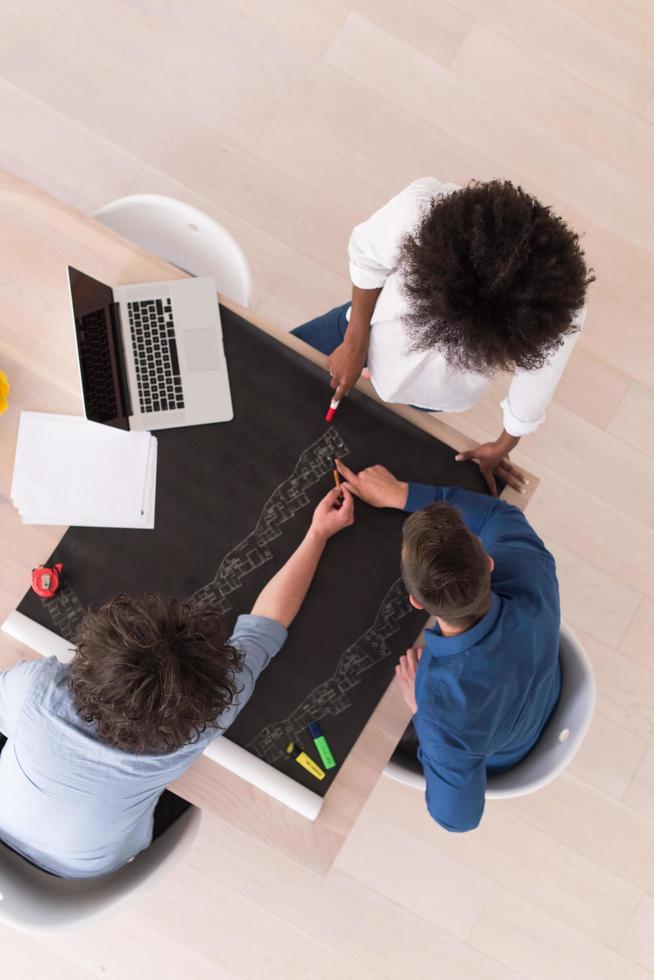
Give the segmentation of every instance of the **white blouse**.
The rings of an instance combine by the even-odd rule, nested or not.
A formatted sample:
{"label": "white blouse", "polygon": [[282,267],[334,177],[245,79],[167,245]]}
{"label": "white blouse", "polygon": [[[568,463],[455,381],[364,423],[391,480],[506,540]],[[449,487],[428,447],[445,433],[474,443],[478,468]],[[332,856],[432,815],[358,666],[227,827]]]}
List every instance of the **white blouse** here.
{"label": "white blouse", "polygon": [[[408,350],[410,342],[403,319],[409,309],[402,291],[401,271],[397,267],[399,250],[405,235],[417,228],[433,200],[459,189],[457,185],[427,177],[416,180],[353,230],[348,247],[351,279],[355,286],[366,289],[382,288],[373,313],[367,364],[372,384],[385,401],[412,404],[425,409],[454,412],[467,410],[479,399],[491,380],[488,376],[452,368],[438,349],[417,352]],[[530,371],[515,369],[507,396],[501,403],[504,427],[510,435],[521,436],[533,431],[544,421],[546,408],[550,401],[586,318],[586,306],[576,314],[574,322],[579,329],[566,337],[562,345],[542,368]]]}

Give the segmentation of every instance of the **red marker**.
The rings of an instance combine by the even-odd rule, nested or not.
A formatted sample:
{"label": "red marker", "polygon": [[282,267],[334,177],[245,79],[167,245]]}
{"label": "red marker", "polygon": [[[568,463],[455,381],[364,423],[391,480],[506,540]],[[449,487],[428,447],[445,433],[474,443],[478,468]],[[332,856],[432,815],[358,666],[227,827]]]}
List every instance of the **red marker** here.
{"label": "red marker", "polygon": [[340,400],[332,399],[328,410],[324,419],[328,422],[332,421],[340,403]]}

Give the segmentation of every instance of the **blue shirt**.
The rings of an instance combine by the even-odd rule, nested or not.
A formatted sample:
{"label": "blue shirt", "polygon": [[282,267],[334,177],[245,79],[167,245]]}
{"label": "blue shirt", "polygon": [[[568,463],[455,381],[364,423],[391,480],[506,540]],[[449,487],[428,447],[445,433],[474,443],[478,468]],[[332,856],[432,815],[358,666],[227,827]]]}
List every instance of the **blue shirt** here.
{"label": "blue shirt", "polygon": [[[208,727],[198,740],[167,754],[139,755],[108,746],[97,739],[94,723],[87,723],[78,716],[68,684],[69,667],[52,658],[21,662],[0,674],[0,731],[9,738],[0,755],[0,839],[36,864],[62,877],[88,877],[110,872],[126,863],[151,842],[154,808],[165,787],[181,776],[220,731]],[[283,645],[288,632],[279,623],[261,616],[239,616],[231,641],[244,653],[244,664],[236,679],[239,691],[233,703],[216,721],[224,732],[250,697],[259,674]]]}
{"label": "blue shirt", "polygon": [[495,564],[491,577],[492,602],[490,610],[472,628],[454,637],[444,637],[438,627],[425,631],[426,644],[416,674],[415,692],[417,707],[414,723],[419,742],[418,757],[425,772],[427,806],[434,819],[449,831],[468,831],[478,826],[484,807],[487,771],[511,768],[533,747],[557,702],[560,690],[559,645],[560,610],[555,561],[520,510],[492,497],[455,488],[410,484],[405,510],[414,511],[430,503],[444,501],[458,508],[470,530],[477,535]]}

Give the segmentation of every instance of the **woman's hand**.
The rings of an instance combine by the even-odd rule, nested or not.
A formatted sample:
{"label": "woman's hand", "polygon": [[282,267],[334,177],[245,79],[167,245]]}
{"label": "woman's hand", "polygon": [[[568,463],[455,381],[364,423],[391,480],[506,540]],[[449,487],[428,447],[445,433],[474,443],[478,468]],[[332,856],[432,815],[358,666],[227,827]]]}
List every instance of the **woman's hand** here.
{"label": "woman's hand", "polygon": [[[460,453],[456,457],[456,461],[472,460],[477,463],[486,481],[492,495],[497,496],[496,476],[503,479],[509,486],[521,493],[525,493],[525,488],[528,482],[520,470],[509,461],[507,446],[502,441],[502,437],[495,442],[489,442],[480,445],[475,449]],[[513,437],[517,443],[517,438]]]}
{"label": "woman's hand", "polygon": [[327,362],[331,377],[330,384],[335,390],[334,399],[340,401],[356,383],[362,372],[365,363],[367,352],[367,337],[363,340],[348,340],[347,335],[343,343],[332,352]]}

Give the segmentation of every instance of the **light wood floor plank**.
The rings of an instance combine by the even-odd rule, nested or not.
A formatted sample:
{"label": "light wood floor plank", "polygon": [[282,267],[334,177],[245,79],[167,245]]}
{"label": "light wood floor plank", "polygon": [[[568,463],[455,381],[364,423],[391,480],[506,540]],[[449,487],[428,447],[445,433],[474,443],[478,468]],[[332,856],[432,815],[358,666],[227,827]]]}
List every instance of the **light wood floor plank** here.
{"label": "light wood floor plank", "polygon": [[[578,345],[567,365],[554,396],[554,400],[572,413],[580,416],[600,428],[606,428],[613,417],[629,385],[629,379],[625,374],[617,370],[604,360]],[[592,324],[589,329],[590,334],[593,330]]]}
{"label": "light wood floor plank", "polygon": [[255,146],[255,153],[259,159],[283,170],[286,174],[311,186],[320,194],[330,198],[336,208],[346,207],[362,221],[406,185],[406,177],[381,163],[374,154],[364,152],[337,137],[329,128],[291,110],[282,107],[274,115]]}
{"label": "light wood floor plank", "polygon": [[[105,201],[123,195],[142,167],[141,161],[106,139],[71,121],[66,115],[56,111],[7,82],[0,81],[0,165],[7,170],[18,172],[61,199],[83,210],[97,206]],[[43,159],[42,148],[49,147],[47,160]]]}
{"label": "light wood floor plank", "polygon": [[632,382],[620,403],[610,423],[607,428],[610,433],[617,436],[643,453],[650,456],[654,456],[654,390],[637,383]]}
{"label": "light wood floor plank", "polygon": [[299,0],[279,0],[273,5],[264,0],[228,0],[234,7],[252,17],[274,32],[317,55],[322,54],[347,15],[353,9],[368,17],[384,29],[391,32],[444,64],[448,64],[472,25],[473,19],[458,8],[441,0],[413,0],[406,4],[399,4],[394,0],[315,0],[310,6]]}
{"label": "light wood floor plank", "polygon": [[484,92],[457,79],[436,62],[378,28],[365,18],[352,13],[324,55],[326,61],[408,110],[450,133],[486,155],[504,162],[585,212],[599,223],[620,223],[634,241],[647,247],[651,240],[651,227],[654,216],[654,191],[573,145],[565,143],[524,115],[488,98]]}
{"label": "light wood floor plank", "polygon": [[261,975],[261,950],[266,950],[266,977],[270,980],[284,980],[297,976],[326,980],[341,977],[351,980],[377,980],[384,975],[374,971],[360,961],[356,962],[334,949],[328,933],[321,939],[312,936],[304,930],[305,919],[312,914],[310,908],[293,923],[281,908],[279,914],[265,909],[259,904],[227,887],[220,877],[185,865],[179,868],[173,878],[162,883],[139,907],[138,918],[146,924],[146,928],[162,929],[169,933],[180,932],[189,946],[222,968],[226,967],[245,980],[257,980]]}
{"label": "light wood floor plank", "polygon": [[493,98],[559,135],[567,142],[580,147],[596,158],[603,159],[648,187],[654,186],[654,125],[620,105],[588,84],[577,79],[566,69],[555,67],[540,58],[534,58],[533,51],[478,22],[468,33],[449,66],[456,75]]}
{"label": "light wood floor plank", "polygon": [[628,788],[623,797],[624,804],[647,817],[652,817],[652,800],[654,796],[654,747],[652,747],[644,757]]}
{"label": "light wood floor plank", "polygon": [[613,0],[560,0],[560,4],[612,36],[630,45],[650,57],[654,57],[654,20],[652,20],[652,9],[651,0],[628,0],[618,3]]}
{"label": "light wood floor plank", "polygon": [[598,704],[603,714],[617,724],[652,743],[654,739],[654,672],[647,670],[598,639],[575,621],[573,612],[570,620],[591,658],[596,675],[598,690]]}
{"label": "light wood floor plank", "polygon": [[534,56],[559,67],[628,108],[637,111],[642,109],[652,94],[652,58],[641,54],[603,30],[594,27],[553,0],[533,0],[527,5],[517,0],[498,0],[490,4],[482,0],[453,0],[456,6],[485,24],[531,48]]}
{"label": "light wood floor plank", "polygon": [[425,807],[423,794],[386,777],[379,782],[369,801],[368,808],[421,839],[440,854],[460,863],[569,923],[588,936],[613,948],[617,947],[638,906],[642,890],[570,847],[553,839],[550,834],[521,819],[510,807],[500,808],[495,801],[488,801],[480,828],[473,834],[449,834],[434,824]]}
{"label": "light wood floor plank", "polygon": [[654,655],[652,649],[652,637],[654,637],[654,602],[643,598],[620,643],[619,651],[646,669],[654,671]]}
{"label": "light wood floor plank", "polygon": [[[120,980],[179,980],[180,976],[194,977],[198,980],[241,980],[242,974],[234,972],[198,952],[186,943],[181,932],[177,937],[145,921],[133,908],[94,925],[88,926],[71,934],[44,934],[33,937],[33,942],[44,950],[66,957],[99,980],[114,977]],[[49,978],[47,972],[41,976]]]}
{"label": "light wood floor plank", "polygon": [[[8,14],[13,14],[28,32],[43,33],[55,43],[75,52],[76,66],[94,86],[112,85],[111,94],[117,103],[128,104],[129,94],[133,96],[132,111],[125,114],[127,123],[136,111],[140,94],[150,96],[146,106],[149,112],[153,109],[152,99],[161,106],[153,121],[164,118],[160,113],[166,109],[181,114],[245,147],[252,146],[265,126],[274,107],[272,98],[223,69],[217,60],[202,52],[190,51],[152,26],[148,26],[107,0],[2,0],[0,7]],[[25,35],[14,25],[16,43],[20,44]],[[174,132],[174,116],[169,123],[169,132]],[[13,31],[9,21],[6,29]]]}
{"label": "light wood floor plank", "polygon": [[[359,819],[335,863],[335,867],[373,890],[393,899],[422,918],[462,939],[467,937],[489,896],[493,884],[482,875],[439,853],[398,828],[383,817],[366,810]],[[433,889],[433,881],[439,881],[439,889]],[[385,855],[384,861],[378,860],[381,853]]]}
{"label": "light wood floor plank", "polygon": [[654,972],[654,898],[651,894],[643,897],[640,907],[624,938],[621,948],[623,953],[641,965],[650,972],[651,976]]}
{"label": "light wood floor plank", "polygon": [[574,775],[617,800],[625,801],[625,793],[637,778],[650,747],[648,740],[624,728],[604,716],[601,710],[597,710],[586,739],[570,765],[570,772]]}
{"label": "light wood floor plank", "polygon": [[315,937],[332,945],[356,962],[364,962],[383,975],[396,980],[405,980],[407,975],[432,980],[435,962],[449,980],[509,980],[516,976],[493,960],[484,957],[460,940],[377,891],[372,890],[338,869],[332,869],[326,879],[320,879],[305,868],[286,859],[222,821],[210,817],[204,821],[201,837],[187,858],[189,864],[292,923],[301,923],[304,930]]}
{"label": "light wood floor plank", "polygon": [[4,925],[0,925],[0,971],[3,977],[24,980],[42,980],[46,977],[50,980],[89,980],[93,973],[79,967],[65,955],[55,955],[36,944],[32,936],[20,933]]}
{"label": "light wood floor plank", "polygon": [[501,809],[507,810],[586,857],[641,889],[652,891],[654,883],[654,868],[650,859],[654,842],[654,822],[570,774],[566,773],[547,786],[546,790],[521,797],[496,802]]}
{"label": "light wood floor plank", "polygon": [[531,904],[499,887],[494,892],[471,936],[471,941],[477,948],[507,964],[529,980],[550,980],[554,977],[564,977],[568,980],[644,980],[651,974],[633,961],[584,936],[552,915],[540,911]]}
{"label": "light wood floor plank", "polygon": [[540,475],[549,482],[550,494],[536,494],[530,505],[529,514],[531,522],[550,542],[559,544],[585,557],[616,580],[654,599],[654,570],[651,559],[654,549],[654,529],[643,527],[642,523],[626,515],[616,498],[609,503],[594,495],[592,484],[587,491],[548,469],[542,469]]}

